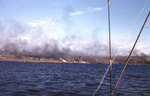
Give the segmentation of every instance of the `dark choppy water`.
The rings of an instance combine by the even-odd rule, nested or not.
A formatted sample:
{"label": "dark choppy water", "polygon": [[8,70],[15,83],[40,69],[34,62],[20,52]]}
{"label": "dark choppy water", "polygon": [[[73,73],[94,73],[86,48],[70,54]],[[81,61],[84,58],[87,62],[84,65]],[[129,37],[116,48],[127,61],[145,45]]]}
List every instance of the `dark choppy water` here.
{"label": "dark choppy water", "polygon": [[[92,96],[92,94],[97,87],[108,65],[98,64],[63,64],[41,63],[28,63],[4,62],[0,62],[0,96]],[[114,95],[115,96],[150,96],[150,65],[142,65],[138,66],[132,65],[128,65],[126,70],[120,82]],[[96,96],[109,96],[109,74],[108,74],[100,90]],[[115,81],[121,70],[122,66],[123,65],[113,65],[113,83],[115,83]]]}

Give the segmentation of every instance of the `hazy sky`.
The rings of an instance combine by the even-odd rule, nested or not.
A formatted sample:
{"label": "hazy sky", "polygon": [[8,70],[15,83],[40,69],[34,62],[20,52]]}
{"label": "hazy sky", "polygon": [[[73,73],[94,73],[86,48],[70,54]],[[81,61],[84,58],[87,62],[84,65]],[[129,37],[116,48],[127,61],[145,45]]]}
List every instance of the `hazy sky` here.
{"label": "hazy sky", "polygon": [[[16,36],[22,39],[34,42],[34,40],[41,42],[45,42],[52,39],[54,40],[67,42],[78,43],[83,43],[80,45],[90,42],[100,42],[104,44],[108,44],[108,35],[107,4],[107,0],[0,0],[0,26],[1,36],[4,37],[8,34],[11,34],[11,36],[18,35]],[[147,15],[150,10],[150,0],[110,0],[111,23],[112,41],[112,45],[122,49],[127,48],[131,48],[138,34]],[[137,50],[143,50],[143,53],[150,54],[150,37],[149,39],[150,33],[150,19],[149,19],[138,43]]]}

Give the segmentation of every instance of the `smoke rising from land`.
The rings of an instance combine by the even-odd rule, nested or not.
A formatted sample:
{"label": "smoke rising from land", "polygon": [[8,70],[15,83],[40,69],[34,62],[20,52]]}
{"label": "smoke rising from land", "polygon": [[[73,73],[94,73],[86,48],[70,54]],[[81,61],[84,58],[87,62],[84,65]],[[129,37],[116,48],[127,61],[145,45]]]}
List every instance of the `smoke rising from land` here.
{"label": "smoke rising from land", "polygon": [[[76,56],[88,55],[97,56],[108,56],[108,42],[104,42],[99,40],[101,34],[103,34],[99,28],[96,28],[91,31],[91,41],[84,41],[80,36],[80,31],[73,30],[75,26],[76,27],[72,18],[69,14],[75,11],[72,7],[65,7],[64,10],[62,18],[64,23],[64,29],[61,30],[65,30],[66,34],[63,38],[58,40],[53,38],[49,38],[49,37],[45,32],[43,28],[39,26],[37,27],[29,26],[28,24],[21,22],[21,23],[16,21],[16,20],[9,19],[2,23],[1,21],[0,26],[0,37],[1,35],[0,42],[0,53],[3,54],[13,54],[18,56],[22,55],[40,57],[45,57],[49,58],[49,57],[58,59],[59,57]],[[116,55],[116,54],[118,50],[121,45],[117,44],[113,44],[115,43],[113,41],[112,48],[112,55]],[[128,55],[130,49],[126,47],[121,49],[119,55]],[[135,50],[133,55],[139,56],[140,55],[145,56],[146,54],[140,50]],[[54,34],[50,34],[48,35],[52,35]]]}
{"label": "smoke rising from land", "polygon": [[[0,36],[1,34],[0,43],[1,43],[0,48],[0,53],[3,54],[25,55],[28,56],[47,57],[55,58],[64,57],[71,55],[77,56],[77,55],[81,56],[83,55],[87,55],[98,56],[96,55],[103,56],[108,56],[108,47],[107,43],[104,43],[98,40],[98,34],[99,30],[98,29],[94,29],[92,33],[92,38],[94,39],[90,42],[82,43],[84,42],[75,42],[76,38],[77,39],[79,38],[75,35],[77,34],[67,34],[67,36],[62,40],[58,40],[46,38],[45,34],[41,34],[44,33],[41,29],[41,28],[34,29],[34,30],[25,24],[21,24],[15,21],[11,20],[10,22],[10,20],[5,23],[7,24],[0,24]],[[135,50],[133,55],[147,55],[143,52],[140,52],[140,50]],[[112,54],[114,55],[118,48],[114,46],[112,46]],[[120,55],[129,55],[127,54],[129,50],[130,49],[126,50],[121,50],[122,54]],[[70,28],[70,26],[68,25],[66,25],[67,28],[67,26]],[[71,39],[73,39],[72,42],[71,41],[70,43]],[[66,30],[72,30],[70,29],[68,29]],[[32,32],[32,36],[31,34]]]}

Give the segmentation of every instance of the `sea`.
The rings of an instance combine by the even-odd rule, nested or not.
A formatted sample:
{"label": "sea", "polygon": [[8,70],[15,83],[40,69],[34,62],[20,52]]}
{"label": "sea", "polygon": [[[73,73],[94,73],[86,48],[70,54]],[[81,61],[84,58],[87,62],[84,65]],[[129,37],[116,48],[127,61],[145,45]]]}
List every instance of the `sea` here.
{"label": "sea", "polygon": [[[12,62],[0,62],[0,96],[92,96],[92,95],[98,86],[108,66],[108,64],[78,64],[56,63],[32,63]],[[121,79],[113,96],[150,96],[150,65],[127,65],[127,66],[123,75]],[[110,78],[109,71],[105,79],[100,88],[95,95],[96,96],[110,96]],[[113,87],[123,67],[123,65],[115,64],[112,67],[112,79]]]}

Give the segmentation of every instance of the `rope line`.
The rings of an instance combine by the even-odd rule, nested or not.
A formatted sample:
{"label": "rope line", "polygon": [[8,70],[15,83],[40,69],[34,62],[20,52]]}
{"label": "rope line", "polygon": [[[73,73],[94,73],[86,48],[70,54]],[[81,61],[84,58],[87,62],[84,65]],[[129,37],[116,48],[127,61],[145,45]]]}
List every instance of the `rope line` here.
{"label": "rope line", "polygon": [[111,37],[110,24],[110,11],[109,4],[110,6],[110,1],[108,0],[108,20],[109,34],[109,65],[106,70],[103,76],[101,81],[100,81],[98,86],[94,93],[93,92],[92,96],[95,96],[96,92],[97,93],[101,86],[106,76],[106,75],[110,69],[110,96],[111,96],[112,84],[112,67],[111,54]]}
{"label": "rope line", "polygon": [[[128,34],[132,31],[132,29],[136,23],[137,21],[140,17],[148,3],[149,0],[146,0],[143,7],[139,12],[135,19],[132,23],[128,30],[126,35],[124,36],[123,41],[123,46],[126,38],[127,36],[128,38]],[[112,63],[115,61],[119,54],[121,49],[119,47],[119,49],[114,57],[113,56]]]}
{"label": "rope line", "polygon": [[94,96],[95,96],[99,89],[100,89],[103,82],[109,70],[110,66],[109,64],[100,82],[99,83],[98,87],[97,88],[93,94],[91,95]]}
{"label": "rope line", "polygon": [[[99,89],[100,89],[103,82],[106,77],[107,74],[109,70],[109,68],[111,72],[111,69],[110,69],[113,62],[115,61],[116,57],[117,57],[119,52],[120,52],[120,49],[117,53],[117,54],[113,59],[112,61],[111,58],[111,42],[109,42],[109,47],[110,45],[109,50],[110,54],[109,57],[110,55],[109,60],[109,65],[106,70],[100,82],[99,83],[98,87],[97,88],[93,94],[91,95],[94,96],[95,96]],[[144,5],[144,6],[139,13],[136,18],[132,25],[134,24],[136,24],[137,21],[140,16],[144,10],[148,2],[148,0],[147,0]],[[111,41],[111,37],[110,36],[111,36],[110,31],[110,15],[109,4],[109,0],[108,1],[108,16],[109,14],[108,18],[109,22],[108,20],[109,23],[109,41]],[[117,83],[112,91],[112,93],[110,89],[111,94],[109,95],[112,96],[115,90],[118,83]],[[133,26],[131,26],[129,29],[132,29]],[[110,87],[111,90],[113,88]],[[127,31],[129,32],[131,30]],[[125,62],[128,63],[128,61]],[[127,65],[123,66],[126,67],[126,66]],[[111,78],[111,73],[110,76]]]}
{"label": "rope line", "polygon": [[143,25],[140,31],[136,40],[134,44],[128,57],[122,70],[119,76],[114,88],[111,93],[112,96],[114,92],[115,91],[118,84],[120,80],[125,69],[131,56],[134,49],[139,38],[142,32],[147,21],[149,17],[150,13],[150,10],[146,18],[146,20],[145,20]]}

